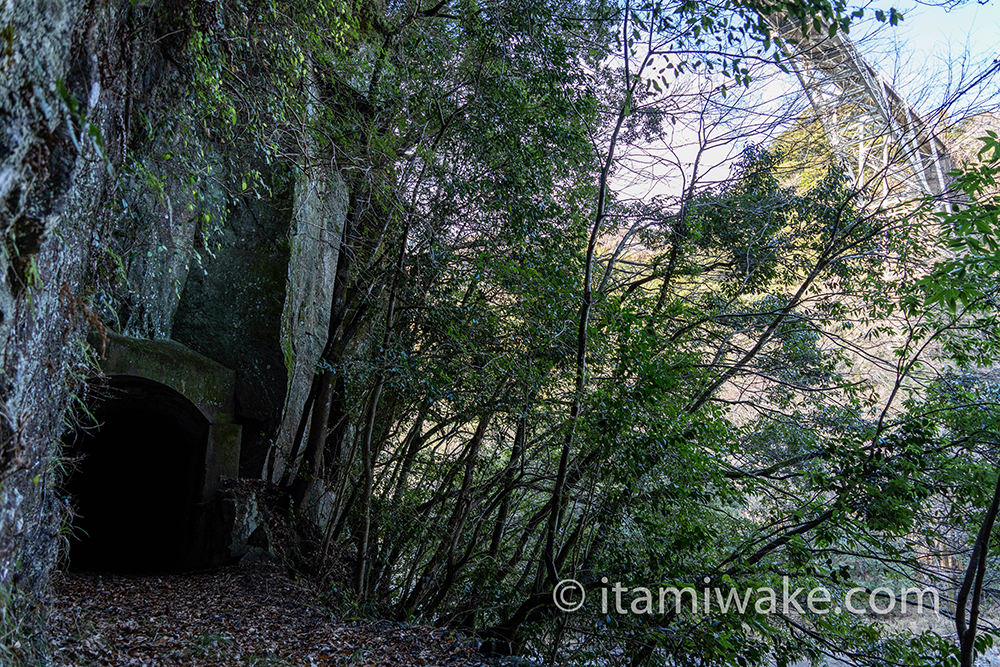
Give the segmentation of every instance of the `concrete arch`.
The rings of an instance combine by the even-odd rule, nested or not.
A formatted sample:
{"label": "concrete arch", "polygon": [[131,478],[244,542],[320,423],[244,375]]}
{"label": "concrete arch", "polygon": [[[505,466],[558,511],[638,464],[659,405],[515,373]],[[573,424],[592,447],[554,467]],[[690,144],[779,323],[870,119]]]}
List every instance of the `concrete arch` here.
{"label": "concrete arch", "polygon": [[234,423],[235,401],[235,372],[175,341],[131,338],[109,332],[101,365],[104,375],[113,382],[117,378],[134,378],[153,382],[171,389],[191,404],[209,424],[203,466],[201,498],[204,503],[212,500],[221,478],[238,478],[242,430],[239,424]]}

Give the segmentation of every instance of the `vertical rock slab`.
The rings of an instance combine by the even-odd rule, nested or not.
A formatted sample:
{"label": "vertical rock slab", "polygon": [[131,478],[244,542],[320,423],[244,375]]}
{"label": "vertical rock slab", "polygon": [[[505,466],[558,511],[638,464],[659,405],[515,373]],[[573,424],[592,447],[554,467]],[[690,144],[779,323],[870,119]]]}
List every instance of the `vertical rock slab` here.
{"label": "vertical rock slab", "polygon": [[301,175],[296,182],[294,208],[290,238],[290,255],[287,273],[287,294],[282,314],[281,344],[287,376],[287,392],[282,409],[281,421],[275,444],[272,480],[280,478],[285,468],[316,366],[325,343],[332,301],[333,286],[349,195],[347,188],[338,173]]}

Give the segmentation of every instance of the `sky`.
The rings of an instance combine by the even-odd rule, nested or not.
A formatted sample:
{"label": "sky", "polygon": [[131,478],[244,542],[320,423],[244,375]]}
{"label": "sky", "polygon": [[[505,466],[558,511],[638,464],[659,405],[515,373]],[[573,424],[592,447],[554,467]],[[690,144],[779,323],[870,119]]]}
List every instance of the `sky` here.
{"label": "sky", "polygon": [[[991,0],[985,3],[969,0],[950,9],[940,5],[921,4],[912,0],[873,0],[862,21],[851,26],[850,37],[867,62],[877,69],[912,106],[924,114],[939,108],[950,92],[963,88],[1000,56],[1000,0]],[[678,160],[688,172],[694,159],[697,140],[689,124],[672,127],[664,143],[637,147],[621,158],[632,168],[620,169],[614,179],[614,185],[620,196],[644,199],[657,195],[676,196],[684,183],[677,178],[678,169],[663,162]],[[774,137],[773,130],[765,134],[745,133],[736,143],[722,143],[703,154],[701,165],[718,165],[706,175],[725,178],[732,168],[732,161],[746,143],[769,144]],[[787,75],[767,80],[760,89],[757,105],[751,100],[733,101],[734,105],[748,104],[759,111],[782,108],[800,91],[798,81]],[[1000,71],[948,109],[953,117],[960,116],[968,109],[1000,108]],[[887,11],[891,6],[903,13],[903,19],[896,27],[874,21],[875,8]],[[989,92],[997,94],[989,100]]]}
{"label": "sky", "polygon": [[1000,45],[1000,3],[994,1],[983,3],[972,0],[952,9],[923,5],[911,1],[894,5],[903,12],[904,20],[894,29],[908,46],[907,50],[912,53],[916,62],[933,59],[950,51],[959,52],[968,45],[973,54],[997,56]]}
{"label": "sky", "polygon": [[[894,78],[898,89],[917,106],[928,106],[936,96],[939,102],[949,81],[956,82],[964,65],[967,76],[973,76],[1000,56],[1000,0],[981,2],[970,0],[952,8],[902,0],[895,2],[882,0],[876,6],[886,9],[891,6],[902,12],[904,18],[896,27],[884,25],[875,29],[872,43],[867,42],[862,36],[872,33],[875,22],[867,21],[852,29],[851,34],[867,59],[888,77]],[[986,85],[994,90],[1000,89],[1000,74],[996,74]],[[933,87],[938,93],[923,101],[920,91]]]}

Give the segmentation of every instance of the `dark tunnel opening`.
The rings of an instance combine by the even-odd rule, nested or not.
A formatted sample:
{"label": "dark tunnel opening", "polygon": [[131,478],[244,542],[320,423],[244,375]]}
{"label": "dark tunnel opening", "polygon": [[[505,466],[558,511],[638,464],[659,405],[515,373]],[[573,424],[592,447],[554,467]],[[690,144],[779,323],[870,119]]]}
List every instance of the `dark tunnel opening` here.
{"label": "dark tunnel opening", "polygon": [[197,568],[204,564],[203,528],[206,514],[202,496],[209,425],[198,409],[181,394],[161,384],[140,378],[117,376],[95,390],[99,397],[90,408],[99,426],[79,429],[71,435],[70,452],[78,461],[78,467],[70,477],[67,490],[75,507],[74,529],[70,547],[70,569],[75,570],[131,572],[167,572]]}

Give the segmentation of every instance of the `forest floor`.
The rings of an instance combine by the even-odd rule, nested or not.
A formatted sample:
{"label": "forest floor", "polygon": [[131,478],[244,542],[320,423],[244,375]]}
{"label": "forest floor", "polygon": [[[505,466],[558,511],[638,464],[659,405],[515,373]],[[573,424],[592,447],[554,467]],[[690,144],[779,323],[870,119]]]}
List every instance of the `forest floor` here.
{"label": "forest floor", "polygon": [[421,666],[475,667],[492,664],[479,656],[469,641],[438,629],[384,621],[351,621],[334,619],[314,590],[289,578],[280,567],[261,562],[248,566],[234,566],[207,573],[150,576],[107,574],[60,574],[54,584],[49,629],[57,667],[113,666],[120,667],[164,665],[303,667],[315,665],[330,666],[416,667]]}
{"label": "forest floor", "polygon": [[[48,628],[54,656],[53,667],[151,667],[155,666],[240,667],[497,667],[503,663],[481,657],[470,640],[439,629],[393,622],[336,619],[316,590],[291,578],[276,564],[261,561],[243,566],[230,566],[209,572],[163,575],[60,573],[53,582]],[[1000,667],[1000,653],[992,651],[977,663],[982,667]],[[844,664],[833,660],[828,667]]]}

